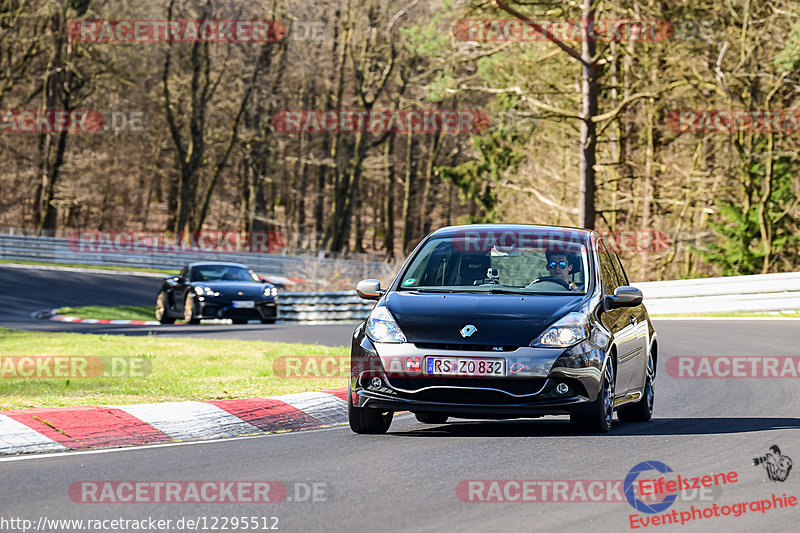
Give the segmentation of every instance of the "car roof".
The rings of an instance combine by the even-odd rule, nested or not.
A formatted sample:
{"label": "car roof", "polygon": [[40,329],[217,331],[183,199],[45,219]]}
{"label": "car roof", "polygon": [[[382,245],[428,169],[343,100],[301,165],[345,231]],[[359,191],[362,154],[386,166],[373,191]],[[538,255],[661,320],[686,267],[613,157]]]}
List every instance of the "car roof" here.
{"label": "car roof", "polygon": [[432,235],[438,236],[460,234],[466,230],[481,231],[504,232],[525,231],[544,232],[557,230],[569,232],[572,235],[587,239],[595,231],[582,228],[563,226],[558,226],[527,224],[468,224],[443,227],[433,232]]}
{"label": "car roof", "polygon": [[250,268],[247,265],[239,263],[225,262],[217,262],[210,261],[206,262],[194,262],[187,265],[190,268],[197,266],[209,266],[213,265],[220,266],[227,266],[240,267],[248,269]]}

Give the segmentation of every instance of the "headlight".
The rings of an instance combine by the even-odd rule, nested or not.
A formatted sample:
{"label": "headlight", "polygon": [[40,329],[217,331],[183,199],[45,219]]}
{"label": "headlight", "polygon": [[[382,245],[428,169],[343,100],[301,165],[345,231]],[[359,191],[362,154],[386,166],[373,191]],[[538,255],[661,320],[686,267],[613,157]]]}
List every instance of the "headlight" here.
{"label": "headlight", "polygon": [[267,296],[277,296],[278,292],[277,288],[273,287],[265,287],[264,290],[264,295]]}
{"label": "headlight", "polygon": [[532,346],[541,347],[557,347],[561,348],[571,346],[585,340],[588,336],[588,317],[584,313],[572,312],[561,318],[545,330],[536,340],[532,342]]}
{"label": "headlight", "polygon": [[195,293],[199,295],[212,296],[219,296],[219,293],[214,291],[209,287],[199,286],[195,286],[194,289]]}
{"label": "headlight", "polygon": [[385,306],[375,307],[367,319],[367,332],[371,339],[378,342],[395,343],[399,343],[406,342],[406,338],[393,317]]}

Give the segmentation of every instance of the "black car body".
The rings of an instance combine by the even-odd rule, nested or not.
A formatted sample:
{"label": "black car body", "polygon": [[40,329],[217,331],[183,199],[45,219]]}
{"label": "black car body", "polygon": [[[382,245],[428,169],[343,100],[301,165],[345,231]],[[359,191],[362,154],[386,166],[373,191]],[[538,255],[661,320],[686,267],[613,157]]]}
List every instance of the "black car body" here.
{"label": "black car body", "polygon": [[[610,430],[614,410],[621,421],[648,421],[652,413],[658,340],[638,289],[631,287],[618,256],[599,233],[582,229],[519,225],[472,225],[443,228],[427,236],[414,250],[388,288],[382,291],[378,280],[363,280],[356,290],[362,298],[378,300],[369,317],[355,329],[352,345],[349,400],[350,426],[356,433],[381,433],[387,431],[394,411],[412,411],[421,422],[444,423],[450,415],[465,418],[524,418],[567,413],[578,430],[601,432]],[[544,274],[566,275],[561,270],[569,272],[567,280]]]}
{"label": "black car body", "polygon": [[177,319],[182,319],[191,324],[197,324],[203,318],[230,318],[235,323],[245,323],[249,320],[259,320],[263,323],[274,323],[278,317],[277,300],[277,288],[272,284],[266,282],[243,264],[214,262],[199,262],[186,265],[179,275],[166,277],[158,293],[156,304],[156,318],[162,323],[172,323]]}

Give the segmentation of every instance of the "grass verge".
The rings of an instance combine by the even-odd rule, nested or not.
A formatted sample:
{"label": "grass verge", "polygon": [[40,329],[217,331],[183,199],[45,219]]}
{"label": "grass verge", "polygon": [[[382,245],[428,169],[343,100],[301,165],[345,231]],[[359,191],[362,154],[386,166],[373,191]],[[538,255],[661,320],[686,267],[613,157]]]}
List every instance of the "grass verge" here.
{"label": "grass verge", "polygon": [[[272,362],[283,356],[316,356],[337,358],[336,369],[340,359],[349,357],[349,348],[256,341],[173,338],[150,336],[141,337],[60,333],[29,332],[0,328],[0,410],[78,405],[118,404],[259,397],[290,393],[322,390],[346,386],[346,377],[287,378],[275,373]],[[28,378],[14,377],[20,369],[19,359],[9,359],[23,356],[68,356],[118,358],[114,360],[129,364],[134,358],[146,361],[151,371],[144,377]]]}
{"label": "grass verge", "polygon": [[65,315],[80,318],[89,318],[115,320],[155,320],[155,306],[84,306],[80,307],[64,307],[57,310],[57,314]]}
{"label": "grass verge", "polygon": [[100,270],[123,271],[136,272],[166,274],[166,275],[179,273],[179,269],[164,269],[132,266],[124,266],[97,264],[67,263],[39,261],[6,259],[0,259],[0,264],[14,264],[40,266],[57,267],[89,269]]}

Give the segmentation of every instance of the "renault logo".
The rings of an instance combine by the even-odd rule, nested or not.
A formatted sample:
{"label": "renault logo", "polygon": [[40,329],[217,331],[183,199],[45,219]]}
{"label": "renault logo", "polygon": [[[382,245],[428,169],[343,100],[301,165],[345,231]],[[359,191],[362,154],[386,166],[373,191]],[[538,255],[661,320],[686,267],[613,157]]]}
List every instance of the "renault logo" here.
{"label": "renault logo", "polygon": [[473,325],[465,325],[460,331],[461,336],[465,338],[469,337],[474,334],[477,330],[477,328]]}

